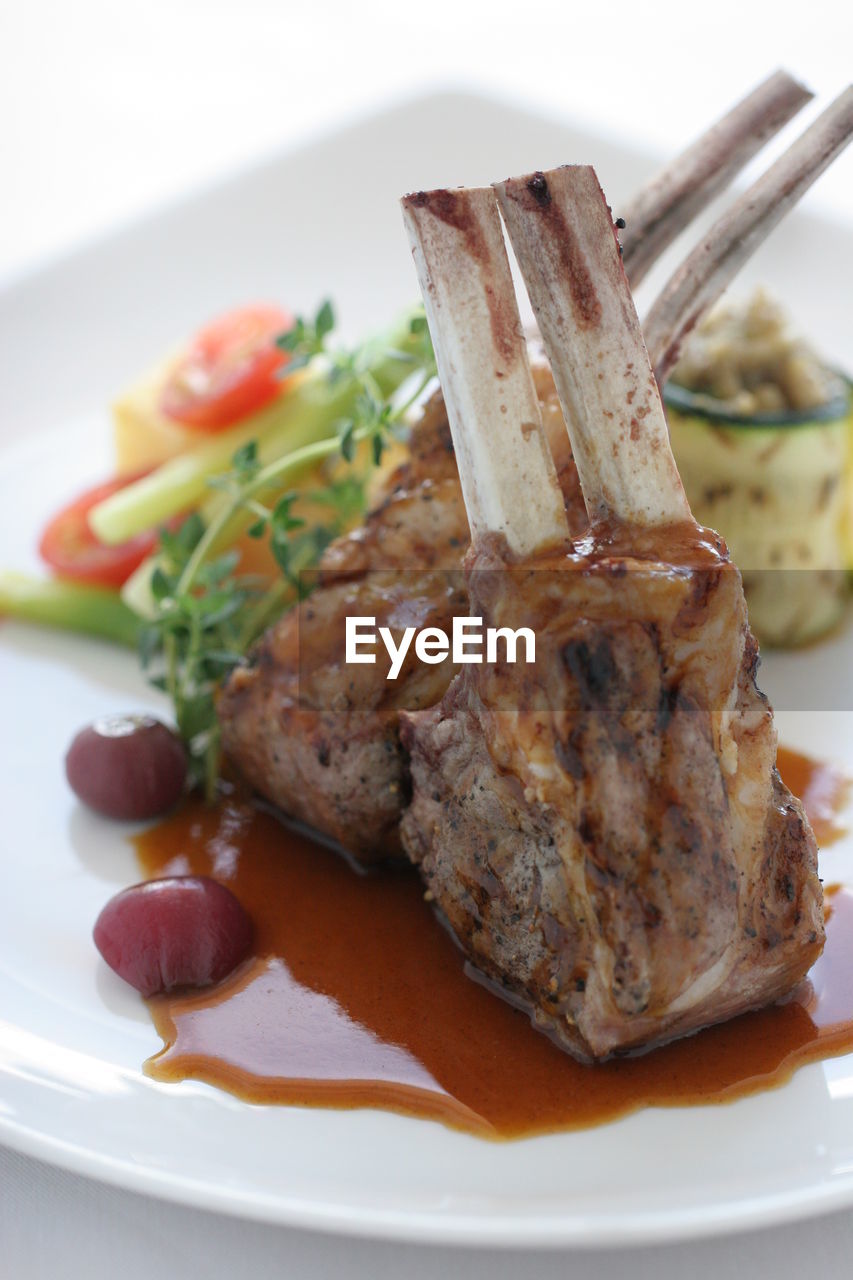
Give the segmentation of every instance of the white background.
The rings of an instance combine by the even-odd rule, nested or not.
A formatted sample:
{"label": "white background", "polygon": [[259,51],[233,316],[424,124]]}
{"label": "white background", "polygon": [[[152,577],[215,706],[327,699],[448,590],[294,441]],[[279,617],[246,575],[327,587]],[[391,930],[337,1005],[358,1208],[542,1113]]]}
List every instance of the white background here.
{"label": "white background", "polygon": [[[844,87],[853,66],[853,20],[842,0],[804,0],[795,8],[724,0],[696,3],[483,3],[448,0],[298,4],[269,0],[17,0],[2,0],[0,15],[0,277],[17,275],[112,226],[284,146],[397,97],[442,84],[487,88],[565,117],[584,120],[664,153],[673,151],[774,66],[785,65],[826,97]],[[742,1272],[782,1280],[810,1270],[830,1280],[848,1274],[853,1238],[853,1215],[730,1241],[592,1258],[493,1256],[346,1242],[220,1220],[103,1188],[0,1151],[0,1280],[146,1275],[267,1276],[473,1277],[654,1275],[659,1280]],[[812,200],[853,221],[850,165],[823,178]]]}
{"label": "white background", "polygon": [[[652,3],[636,0],[360,0],[3,0],[0,4],[0,276],[295,140],[399,95],[445,83],[495,89],[558,114],[590,121],[663,153],[684,142],[774,66],[786,66],[823,95],[833,95],[850,79],[853,66],[853,8],[843,0],[755,3],[750,0],[686,0]],[[841,178],[830,172],[814,198],[852,216],[853,204]]]}

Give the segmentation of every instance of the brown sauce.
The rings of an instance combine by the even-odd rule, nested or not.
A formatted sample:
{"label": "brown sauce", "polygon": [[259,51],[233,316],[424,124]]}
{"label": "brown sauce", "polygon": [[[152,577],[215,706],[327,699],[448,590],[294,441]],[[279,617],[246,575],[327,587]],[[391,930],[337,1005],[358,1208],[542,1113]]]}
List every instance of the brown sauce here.
{"label": "brown sauce", "polygon": [[[256,956],[215,990],[162,997],[148,1002],[166,1048],[145,1066],[157,1080],[199,1079],[229,1090],[247,1101],[347,1108],[371,1106],[434,1119],[494,1139],[591,1126],[646,1106],[720,1102],[782,1083],[803,1063],[853,1049],[853,891],[830,891],[826,951],[790,1002],[730,1021],[643,1056],[589,1066],[579,1065],[531,1028],[526,1017],[465,976],[463,957],[424,901],[421,882],[408,868],[358,874],[343,859],[243,801],[230,800],[211,810],[193,802],[137,841],[145,874],[208,873],[228,884],[253,916],[257,931]],[[836,822],[829,797],[842,798],[843,778],[801,756],[780,752],[782,774],[819,802],[812,820]]]}

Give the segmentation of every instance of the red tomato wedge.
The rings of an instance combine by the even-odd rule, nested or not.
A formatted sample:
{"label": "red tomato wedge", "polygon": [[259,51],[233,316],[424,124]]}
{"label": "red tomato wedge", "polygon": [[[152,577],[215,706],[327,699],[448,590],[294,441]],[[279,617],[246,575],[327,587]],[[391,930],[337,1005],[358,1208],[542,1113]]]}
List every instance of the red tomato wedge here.
{"label": "red tomato wedge", "polygon": [[54,516],[43,531],[39,544],[39,552],[42,558],[59,577],[115,588],[119,588],[154,549],[158,540],[157,531],[144,532],[124,543],[110,546],[100,541],[89,528],[88,513],[97,504],[141,477],[140,473],[114,479],[88,490]]}
{"label": "red tomato wedge", "polygon": [[275,345],[275,338],[293,326],[293,317],[280,308],[267,305],[255,305],[236,309],[211,323],[198,333],[163,390],[159,407],[165,415],[183,424],[209,431],[218,431],[257,411],[276,397],[283,390],[279,372],[289,357]]}

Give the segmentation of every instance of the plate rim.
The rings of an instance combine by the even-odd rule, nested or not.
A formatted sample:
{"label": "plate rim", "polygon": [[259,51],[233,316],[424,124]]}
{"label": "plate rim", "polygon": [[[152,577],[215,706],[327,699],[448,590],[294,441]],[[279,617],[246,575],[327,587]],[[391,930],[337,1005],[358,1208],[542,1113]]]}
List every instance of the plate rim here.
{"label": "plate rim", "polygon": [[[758,1195],[712,1206],[623,1213],[618,1222],[582,1214],[547,1214],[517,1218],[487,1214],[379,1209],[325,1204],[288,1195],[245,1193],[194,1177],[165,1172],[90,1150],[35,1132],[0,1115],[0,1137],[8,1148],[82,1177],[159,1200],[243,1220],[367,1240],[477,1248],[593,1251],[673,1244],[705,1239],[710,1240],[812,1219],[850,1208],[853,1203],[853,1171],[808,1189]],[[438,1122],[412,1119],[413,1124]]]}

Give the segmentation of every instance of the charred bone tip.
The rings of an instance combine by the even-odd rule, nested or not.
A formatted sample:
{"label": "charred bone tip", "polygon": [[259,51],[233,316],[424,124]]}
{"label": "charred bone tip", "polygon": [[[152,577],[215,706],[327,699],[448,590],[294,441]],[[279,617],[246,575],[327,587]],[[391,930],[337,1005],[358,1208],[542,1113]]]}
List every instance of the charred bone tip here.
{"label": "charred bone tip", "polygon": [[543,429],[495,197],[492,188],[463,188],[452,191],[441,189],[405,197],[401,203],[424,302],[455,447],[463,495],[474,540],[488,533],[503,533],[513,553],[528,554],[542,546],[568,542],[568,528],[562,495]]}
{"label": "charred bone tip", "polygon": [[[628,283],[620,259],[615,226],[594,170],[589,166],[563,166],[545,173],[521,176],[495,185],[498,199],[549,358],[569,435],[590,520],[609,518],[641,525],[670,524],[692,518],[673,458],[659,392],[653,378]],[[538,199],[530,184],[540,175],[550,194],[546,205]]]}

